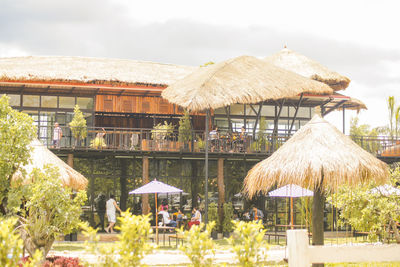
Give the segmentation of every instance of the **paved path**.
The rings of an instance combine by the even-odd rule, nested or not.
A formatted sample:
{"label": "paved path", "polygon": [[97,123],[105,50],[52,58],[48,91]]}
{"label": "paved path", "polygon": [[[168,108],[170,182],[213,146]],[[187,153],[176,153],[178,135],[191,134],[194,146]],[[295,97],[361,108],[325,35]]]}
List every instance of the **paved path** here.
{"label": "paved path", "polygon": [[[145,257],[142,261],[142,263],[152,266],[179,265],[185,265],[190,263],[189,259],[181,251],[177,250],[166,250],[158,249],[153,253],[145,256]],[[57,251],[50,251],[49,256],[58,255],[56,256],[74,257],[78,257],[84,259],[90,263],[97,263],[97,257],[93,254],[87,253],[83,251],[65,251],[61,252]],[[232,252],[224,250],[217,250],[215,257],[215,263],[235,263],[235,256]],[[283,248],[272,248],[267,251],[267,260],[273,262],[277,263],[282,261],[285,256],[285,252]]]}

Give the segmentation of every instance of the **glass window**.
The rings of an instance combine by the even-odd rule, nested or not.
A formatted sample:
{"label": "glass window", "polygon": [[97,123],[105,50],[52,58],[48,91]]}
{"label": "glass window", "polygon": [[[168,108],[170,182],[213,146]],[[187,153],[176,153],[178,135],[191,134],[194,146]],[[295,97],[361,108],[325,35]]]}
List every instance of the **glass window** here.
{"label": "glass window", "polygon": [[270,116],[274,117],[275,115],[275,106],[265,105],[264,105],[262,109],[261,114],[263,116]]}
{"label": "glass window", "polygon": [[21,99],[20,101],[20,95],[16,95],[8,94],[9,99],[10,97],[9,101],[9,105],[12,106],[20,106]]}
{"label": "glass window", "polygon": [[41,96],[41,107],[50,108],[57,108],[57,96]]}
{"label": "glass window", "polygon": [[86,118],[87,126],[89,126],[93,125],[92,118],[93,118],[91,113],[83,113],[85,120]]}
{"label": "glass window", "polygon": [[60,95],[59,100],[59,108],[74,108],[75,104],[75,97],[61,97]]}
{"label": "glass window", "polygon": [[233,115],[244,115],[244,108],[243,104],[234,104],[230,106],[230,114]]}
{"label": "glass window", "polygon": [[23,106],[28,107],[39,107],[40,103],[40,96],[32,95],[23,95]]}
{"label": "glass window", "polygon": [[214,114],[221,114],[225,115],[226,113],[225,112],[225,108],[223,107],[224,108],[219,108],[214,110]]}
{"label": "glass window", "polygon": [[88,98],[78,97],[77,100],[77,104],[80,108],[81,109],[93,109],[93,98]]}
{"label": "glass window", "polygon": [[310,108],[308,107],[300,107],[298,112],[297,117],[309,118],[310,114]]}

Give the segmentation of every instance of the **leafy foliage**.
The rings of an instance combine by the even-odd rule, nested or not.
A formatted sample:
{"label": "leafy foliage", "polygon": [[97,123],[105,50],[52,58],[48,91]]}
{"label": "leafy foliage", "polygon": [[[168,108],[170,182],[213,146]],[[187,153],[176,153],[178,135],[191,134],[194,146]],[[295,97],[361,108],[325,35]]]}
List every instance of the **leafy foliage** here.
{"label": "leafy foliage", "polygon": [[263,230],[263,226],[261,222],[255,222],[233,221],[234,227],[234,233],[228,240],[234,251],[239,262],[239,266],[247,267],[258,266],[266,259],[266,254],[265,252],[268,248],[266,241],[265,242],[264,237],[266,230]]}
{"label": "leafy foliage", "polygon": [[160,123],[153,127],[153,130],[151,131],[153,140],[162,140],[166,139],[171,136],[172,132],[173,133],[174,126],[171,122],[170,124],[166,121],[164,121],[164,125]]}
{"label": "leafy foliage", "polygon": [[186,109],[182,118],[180,118],[178,131],[179,133],[179,142],[188,142],[192,140],[191,127],[189,113]]}
{"label": "leafy foliage", "polygon": [[17,220],[16,218],[9,218],[7,219],[0,219],[0,265],[3,266],[16,266],[20,259],[20,254],[22,254],[23,242],[20,238],[18,233],[13,230],[16,224]]}
{"label": "leafy foliage", "polygon": [[86,138],[87,134],[87,125],[86,120],[83,115],[83,114],[80,110],[79,106],[77,104],[74,109],[74,116],[72,120],[69,125],[70,125],[73,137],[77,140],[84,139]]}
{"label": "leafy foliage", "polygon": [[[81,228],[83,229],[83,234],[88,237],[89,241],[85,241],[85,245],[87,246],[90,253],[95,254],[99,256],[98,262],[94,266],[108,266],[114,267],[120,266],[124,267],[133,266],[141,266],[140,260],[147,254],[151,252],[153,248],[151,244],[147,242],[152,231],[149,221],[151,214],[138,216],[133,215],[128,211],[122,213],[119,218],[121,225],[118,229],[122,231],[118,241],[113,246],[103,247],[98,246],[99,236],[95,234],[98,232],[86,224],[81,224]],[[117,253],[120,257],[114,257]]]}
{"label": "leafy foliage", "polygon": [[[329,197],[328,200],[332,205],[336,205],[340,210],[340,224],[347,222],[356,230],[370,233],[369,236],[371,240],[376,240],[378,236],[387,237],[388,224],[395,233],[397,242],[400,242],[400,239],[395,222],[400,220],[400,211],[398,203],[399,203],[400,197],[396,195],[383,195],[379,193],[372,193],[371,190],[376,186],[373,182],[372,183],[355,188],[350,188],[346,186],[343,186],[339,188],[338,192]],[[400,169],[398,168],[391,172],[391,177],[395,178],[400,176]]]}
{"label": "leafy foliage", "polygon": [[179,233],[183,235],[185,241],[184,245],[180,246],[180,250],[183,251],[186,256],[188,256],[194,267],[212,266],[215,254],[215,245],[213,241],[210,236],[212,230],[215,226],[215,221],[208,223],[205,230],[203,232],[204,224],[196,225],[192,226],[189,231],[178,230]]}
{"label": "leafy foliage", "polygon": [[60,234],[67,234],[78,228],[80,221],[81,207],[86,199],[86,192],[82,191],[78,192],[75,197],[72,197],[72,192],[70,188],[63,187],[59,177],[58,167],[45,166],[43,172],[38,169],[34,169],[30,175],[30,179],[34,182],[25,186],[26,197],[25,209],[21,211],[22,215],[20,218],[21,223],[20,232],[28,252],[32,256],[37,248],[39,249],[45,257],[50,249],[56,237]]}
{"label": "leafy foliage", "polygon": [[[375,153],[380,149],[380,143],[377,141],[372,141],[377,139],[379,133],[379,129],[377,128],[370,129],[370,126],[366,124],[359,125],[359,118],[357,117],[353,117],[355,118],[351,118],[350,127],[350,138],[356,143],[368,152]],[[368,140],[371,139],[373,140]]]}
{"label": "leafy foliage", "polygon": [[219,229],[220,221],[218,215],[218,205],[215,203],[210,203],[208,206],[208,220],[211,222],[215,222],[216,229]]}
{"label": "leafy foliage", "polygon": [[233,216],[233,207],[232,203],[228,202],[230,203],[224,203],[223,206],[224,214],[224,218],[222,224],[222,228],[223,232],[231,232],[233,229],[233,222],[232,224]]}
{"label": "leafy foliage", "polygon": [[91,140],[90,145],[90,147],[97,149],[105,148],[107,146],[105,141],[103,137],[95,137],[95,139]]}
{"label": "leafy foliage", "polygon": [[267,149],[269,144],[267,137],[266,131],[267,127],[267,122],[264,117],[261,117],[259,123],[259,129],[257,133],[257,140],[251,144],[251,149],[255,151],[263,151]]}
{"label": "leafy foliage", "polygon": [[21,166],[25,165],[29,162],[31,149],[28,145],[29,145],[36,135],[36,128],[33,124],[33,120],[29,115],[15,110],[10,107],[8,101],[9,98],[4,94],[0,99],[0,177],[0,193],[1,211],[4,215],[7,212],[6,207],[7,197],[13,175]]}

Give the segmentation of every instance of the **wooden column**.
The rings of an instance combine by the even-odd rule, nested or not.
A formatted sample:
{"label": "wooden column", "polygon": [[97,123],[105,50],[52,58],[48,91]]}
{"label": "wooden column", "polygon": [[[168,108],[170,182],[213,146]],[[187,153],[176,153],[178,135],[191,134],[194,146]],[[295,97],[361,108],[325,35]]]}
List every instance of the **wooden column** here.
{"label": "wooden column", "polygon": [[[323,175],[322,173],[322,179],[321,183],[314,188],[314,194],[312,208],[312,245],[324,245],[324,215],[325,195],[322,187]],[[315,264],[315,263],[311,265],[314,267],[322,267],[325,265],[323,264]]]}
{"label": "wooden column", "polygon": [[128,194],[127,189],[127,172],[128,164],[127,159],[120,159],[121,172],[120,179],[120,189],[121,193],[120,200],[120,206],[121,210],[125,211],[126,210],[126,206]]}
{"label": "wooden column", "polygon": [[224,175],[224,159],[219,157],[218,162],[217,180],[218,190],[218,214],[221,221],[223,220],[224,213],[223,212],[223,206],[225,199],[225,194]]}
{"label": "wooden column", "polygon": [[71,153],[67,155],[67,163],[69,166],[73,168],[73,161],[74,157],[72,153]]}
{"label": "wooden column", "polygon": [[197,162],[196,160],[192,160],[191,163],[191,183],[192,201],[192,208],[196,206],[198,206],[198,202],[199,186],[199,180],[197,176],[198,170],[197,166]]}
{"label": "wooden column", "polygon": [[[149,160],[148,156],[143,156],[142,162],[143,160],[142,175],[142,184],[144,185],[148,183],[149,181]],[[148,194],[143,194],[142,199],[142,213],[144,214],[148,214],[150,210],[149,203],[149,198]]]}
{"label": "wooden column", "polygon": [[91,211],[89,221],[90,225],[93,227],[95,226],[94,213],[94,200],[95,196],[94,195],[95,188],[94,178],[95,180],[94,173],[94,159],[91,159],[90,162],[90,178],[89,182],[90,192],[90,209]]}

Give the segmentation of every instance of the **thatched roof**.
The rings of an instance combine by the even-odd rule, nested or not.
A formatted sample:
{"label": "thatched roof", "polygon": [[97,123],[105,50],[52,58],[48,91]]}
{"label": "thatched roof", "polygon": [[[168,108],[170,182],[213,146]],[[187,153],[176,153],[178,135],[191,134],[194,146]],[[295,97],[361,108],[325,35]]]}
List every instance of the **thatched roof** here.
{"label": "thatched roof", "polygon": [[[78,190],[84,189],[87,187],[88,181],[84,176],[75,170],[63,161],[43,145],[39,140],[35,139],[30,145],[33,149],[31,156],[31,163],[22,167],[28,174],[35,168],[43,169],[45,165],[50,164],[59,168],[60,178],[63,184],[64,185],[73,189]],[[21,172],[17,172],[13,177],[13,179],[21,179],[22,177]]]}
{"label": "thatched roof", "polygon": [[326,67],[315,61],[305,56],[291,50],[285,48],[280,51],[264,59],[277,66],[294,72],[301,75],[327,84],[335,90],[342,90],[348,87],[350,79],[336,72],[330,70]]}
{"label": "thatched roof", "polygon": [[345,103],[344,105],[346,109],[355,110],[358,112],[362,109],[368,110],[366,109],[368,109],[366,105],[361,100],[351,97],[350,96],[350,100]]}
{"label": "thatched roof", "polygon": [[323,189],[334,190],[339,185],[348,184],[352,186],[365,182],[369,180],[374,180],[378,183],[385,183],[388,177],[388,168],[387,164],[379,160],[359,146],[333,126],[316,114],[312,120],[301,128],[284,144],[274,153],[268,158],[255,165],[248,173],[244,181],[244,192],[251,198],[259,192],[267,193],[270,188],[276,185],[281,186],[289,184],[295,184],[312,190],[322,182]]}
{"label": "thatched roof", "polygon": [[195,111],[226,106],[236,103],[257,103],[264,100],[273,99],[278,99],[296,96],[301,93],[328,94],[334,91],[328,86],[275,66],[269,63],[251,56],[240,56],[226,61],[200,68],[196,71],[166,88],[162,93],[162,97],[173,103],[190,110]]}
{"label": "thatched roof", "polygon": [[150,84],[163,85],[168,85],[184,77],[199,67],[183,66],[142,61],[119,59],[93,58],[82,57],[42,56],[29,56],[27,57],[22,57],[0,58],[0,81],[18,81],[61,82],[72,82],[93,83],[97,84],[106,83]]}

